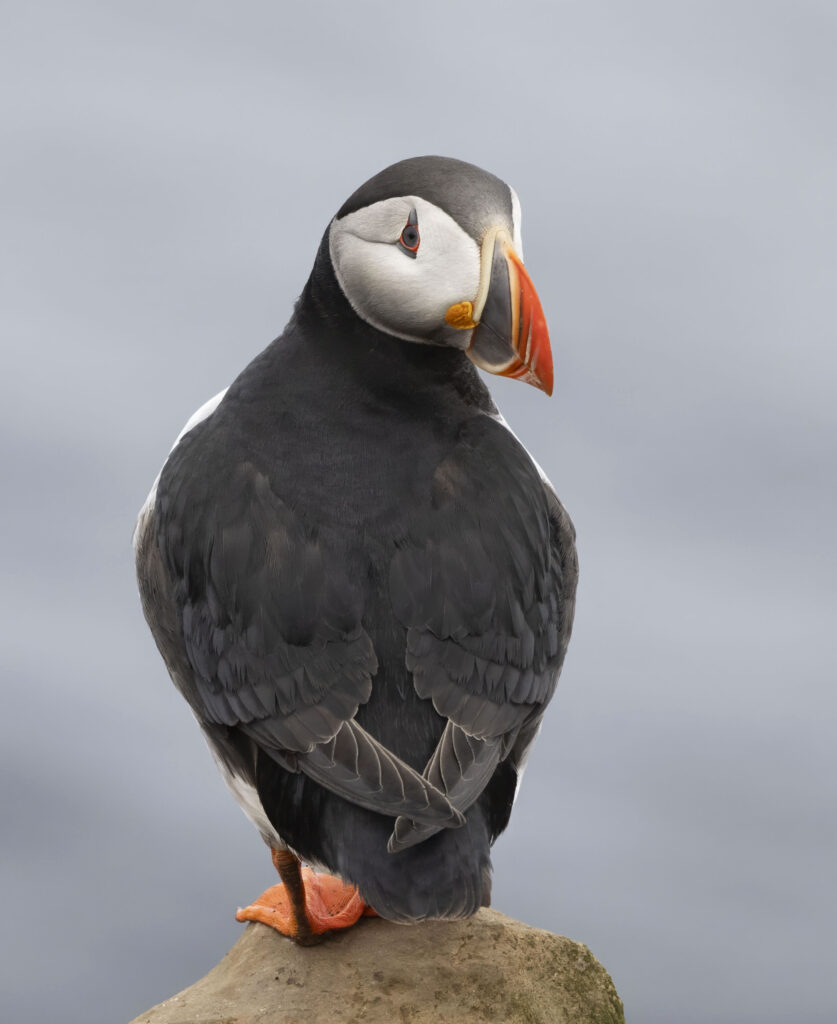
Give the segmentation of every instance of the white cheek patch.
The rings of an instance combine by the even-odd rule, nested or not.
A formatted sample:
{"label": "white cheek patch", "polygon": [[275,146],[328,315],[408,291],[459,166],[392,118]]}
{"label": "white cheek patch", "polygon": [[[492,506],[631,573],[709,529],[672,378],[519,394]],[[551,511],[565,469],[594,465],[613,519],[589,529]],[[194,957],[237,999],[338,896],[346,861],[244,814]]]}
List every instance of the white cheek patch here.
{"label": "white cheek patch", "polygon": [[[421,198],[407,196],[382,201],[332,222],[329,234],[330,256],[341,288],[353,309],[363,320],[382,331],[410,341],[437,340],[440,331],[454,331],[445,324],[444,316],[450,306],[463,301],[473,301],[480,285],[480,252],[476,242],[444,211]],[[406,254],[397,243],[411,208],[416,208],[420,243],[415,260]]]}
{"label": "white cheek patch", "polygon": [[408,219],[410,211],[417,201],[410,197],[401,197],[375,204],[344,218],[340,223],[348,234],[367,242],[385,242],[396,241]]}

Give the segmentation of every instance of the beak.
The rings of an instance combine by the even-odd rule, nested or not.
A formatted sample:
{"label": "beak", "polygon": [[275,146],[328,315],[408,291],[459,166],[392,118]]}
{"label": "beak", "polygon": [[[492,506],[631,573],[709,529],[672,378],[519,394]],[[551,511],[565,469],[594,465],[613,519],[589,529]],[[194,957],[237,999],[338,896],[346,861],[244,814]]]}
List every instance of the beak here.
{"label": "beak", "polygon": [[462,303],[450,308],[446,318],[451,325],[474,328],[466,353],[477,366],[489,372],[525,381],[551,395],[553,390],[553,363],[546,320],[537,292],[507,233],[501,229],[491,234],[483,243],[481,280],[479,292],[467,325],[462,316]]}

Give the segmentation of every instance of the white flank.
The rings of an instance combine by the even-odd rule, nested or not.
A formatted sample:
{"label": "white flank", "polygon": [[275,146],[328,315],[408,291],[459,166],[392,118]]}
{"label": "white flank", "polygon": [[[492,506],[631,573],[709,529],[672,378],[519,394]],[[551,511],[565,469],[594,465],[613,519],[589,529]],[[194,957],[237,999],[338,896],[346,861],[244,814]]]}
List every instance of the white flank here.
{"label": "white flank", "polygon": [[223,758],[216,750],[212,742],[207,738],[208,745],[217,766],[225,782],[246,816],[271,846],[281,849],[287,847],[270,822],[254,786],[244,779],[231,771]]}
{"label": "white flank", "polygon": [[[170,450],[169,455],[176,447],[182,438],[192,429],[212,414],[221,402],[228,389],[225,388],[202,405],[189,419],[178,435]],[[142,528],[153,510],[156,499],[156,493],[162,469],[154,481],[150,491],[139,513],[132,538],[133,547],[135,552]]]}
{"label": "white flank", "polygon": [[525,770],[533,747],[540,733],[543,722],[539,723],[536,731],[530,742],[524,750],[516,767],[516,783],[513,804],[515,803],[521,786]]}
{"label": "white flank", "polygon": [[555,493],[553,485],[540,465],[528,450],[499,411],[489,414],[489,415],[504,427],[519,443],[536,469],[543,483],[547,486]]}

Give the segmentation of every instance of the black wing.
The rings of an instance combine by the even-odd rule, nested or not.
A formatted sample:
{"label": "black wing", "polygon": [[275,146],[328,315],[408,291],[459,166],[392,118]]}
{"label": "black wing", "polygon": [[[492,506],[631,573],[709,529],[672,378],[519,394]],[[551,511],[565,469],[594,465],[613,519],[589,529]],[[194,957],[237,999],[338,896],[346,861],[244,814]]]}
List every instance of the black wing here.
{"label": "black wing", "polygon": [[250,463],[233,460],[222,494],[218,490],[219,473],[213,471],[195,433],[181,440],[161,475],[155,511],[158,543],[179,611],[185,652],[191,671],[181,687],[201,722],[237,727],[286,768],[299,770],[350,801],[378,812],[449,826],[465,821],[438,789],[352,721],[359,705],[368,701],[378,662],[371,640],[361,624],[362,595],[329,538],[276,495],[266,474]]}
{"label": "black wing", "polygon": [[[512,434],[493,419],[482,416],[466,422],[455,450],[436,468],[431,509],[418,512],[391,565],[390,588],[395,614],[407,628],[407,660],[418,696],[431,699],[437,711],[450,720],[423,774],[462,813],[478,798],[500,762],[510,755],[516,762],[524,757],[555,688],[571,632],[577,574],[574,531],[566,512]],[[419,842],[438,831],[439,823],[417,823],[404,816],[398,819],[389,844],[391,852]]]}

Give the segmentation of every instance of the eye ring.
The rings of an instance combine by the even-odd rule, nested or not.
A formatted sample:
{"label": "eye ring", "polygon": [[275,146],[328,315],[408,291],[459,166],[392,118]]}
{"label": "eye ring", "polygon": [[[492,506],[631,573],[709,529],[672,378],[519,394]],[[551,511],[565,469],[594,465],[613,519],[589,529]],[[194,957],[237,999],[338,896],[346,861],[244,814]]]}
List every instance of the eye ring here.
{"label": "eye ring", "polygon": [[397,243],[404,253],[415,260],[421,241],[418,226],[417,212],[414,207],[410,212],[407,222],[402,231]]}

